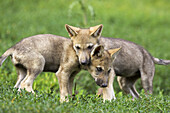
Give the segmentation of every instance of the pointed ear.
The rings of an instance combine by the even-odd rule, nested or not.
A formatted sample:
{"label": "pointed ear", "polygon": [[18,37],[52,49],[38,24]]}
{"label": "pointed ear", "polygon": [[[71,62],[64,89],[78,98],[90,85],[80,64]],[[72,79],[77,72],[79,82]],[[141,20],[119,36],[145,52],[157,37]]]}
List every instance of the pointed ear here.
{"label": "pointed ear", "polygon": [[108,52],[109,52],[111,57],[113,58],[111,59],[115,59],[116,57],[119,53],[121,49],[121,46],[120,48],[112,49],[108,50]]}
{"label": "pointed ear", "polygon": [[101,57],[104,51],[104,47],[102,45],[98,45],[95,47],[94,48],[91,53],[91,57],[96,57],[94,56]]}
{"label": "pointed ear", "polygon": [[65,27],[67,31],[68,32],[70,37],[76,36],[80,30],[80,28],[74,27],[67,24],[65,24]]}
{"label": "pointed ear", "polygon": [[103,25],[102,24],[92,27],[90,27],[90,35],[94,37],[98,37],[101,36],[102,31],[103,27]]}

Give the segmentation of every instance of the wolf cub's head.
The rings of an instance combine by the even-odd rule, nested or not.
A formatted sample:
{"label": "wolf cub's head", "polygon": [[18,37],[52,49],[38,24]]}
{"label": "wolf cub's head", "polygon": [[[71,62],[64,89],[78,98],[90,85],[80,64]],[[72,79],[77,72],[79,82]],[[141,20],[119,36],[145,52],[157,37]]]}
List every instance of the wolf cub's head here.
{"label": "wolf cub's head", "polygon": [[90,54],[93,49],[97,44],[98,46],[98,41],[99,41],[98,39],[100,38],[103,26],[104,25],[100,25],[88,28],[89,29],[83,29],[71,26],[66,24],[65,26],[67,31],[68,32],[71,39],[73,43],[73,47],[76,52],[77,55],[79,59],[79,63],[82,65],[89,65],[90,63],[91,57],[90,59]]}
{"label": "wolf cub's head", "polygon": [[108,50],[104,50],[104,47],[100,45],[97,46],[92,50],[91,55],[91,63],[89,67],[88,65],[88,70],[91,74],[93,78],[94,78],[97,85],[101,87],[106,87],[108,86],[109,76],[110,74],[114,74],[113,64],[114,60],[115,59],[117,54],[119,53],[120,49],[121,48],[112,49]]}

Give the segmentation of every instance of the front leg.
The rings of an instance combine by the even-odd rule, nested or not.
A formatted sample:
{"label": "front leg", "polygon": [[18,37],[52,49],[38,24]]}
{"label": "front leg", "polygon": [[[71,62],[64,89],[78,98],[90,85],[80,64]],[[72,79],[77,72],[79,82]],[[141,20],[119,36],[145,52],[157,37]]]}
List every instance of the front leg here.
{"label": "front leg", "polygon": [[72,91],[74,79],[76,75],[80,70],[79,68],[78,70],[77,70],[70,75],[68,85],[69,94],[72,95]]}
{"label": "front leg", "polygon": [[68,85],[70,73],[66,72],[62,67],[60,67],[57,73],[56,74],[56,75],[58,79],[60,90],[60,102],[64,102],[64,101],[68,102],[68,98],[65,97],[67,97],[69,92],[68,87]]}
{"label": "front leg", "polygon": [[109,87],[103,88],[103,99],[105,103],[105,100],[107,100],[111,101],[113,98],[115,100],[116,99],[113,87],[113,83],[114,77],[115,75],[113,71],[112,74],[109,75],[109,81],[108,86]]}
{"label": "front leg", "polygon": [[114,92],[113,86],[109,85],[111,86],[109,86],[105,88],[103,88],[103,99],[105,103],[105,100],[107,100],[111,101],[113,98],[115,101],[116,98]]}
{"label": "front leg", "polygon": [[70,78],[71,74],[76,71],[79,67],[78,57],[77,57],[75,52],[72,46],[72,42],[70,41],[69,43],[63,44],[67,46],[64,46],[64,52],[61,60],[59,69],[57,73],[56,74],[57,77],[59,82],[60,92],[60,102],[67,101],[68,103],[68,97],[67,99],[64,97],[68,96],[69,93],[71,93],[71,89],[69,92],[69,88],[72,87],[72,84],[69,84],[70,81],[73,81],[74,78],[74,76],[72,80],[70,80]]}

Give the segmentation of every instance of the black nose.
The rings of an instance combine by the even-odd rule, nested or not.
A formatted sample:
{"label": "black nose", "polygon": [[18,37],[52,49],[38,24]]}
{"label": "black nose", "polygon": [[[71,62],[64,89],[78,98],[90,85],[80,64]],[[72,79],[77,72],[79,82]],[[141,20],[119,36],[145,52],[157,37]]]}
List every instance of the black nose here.
{"label": "black nose", "polygon": [[100,86],[103,87],[107,87],[107,85],[108,84],[104,83]]}
{"label": "black nose", "polygon": [[83,60],[82,62],[81,60],[81,65],[87,65],[89,63],[85,60]]}

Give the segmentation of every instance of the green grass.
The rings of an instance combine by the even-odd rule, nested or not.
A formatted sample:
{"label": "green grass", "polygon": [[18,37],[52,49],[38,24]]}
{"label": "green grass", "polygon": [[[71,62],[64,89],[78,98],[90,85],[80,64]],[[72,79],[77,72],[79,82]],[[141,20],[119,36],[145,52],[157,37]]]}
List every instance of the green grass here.
{"label": "green grass", "polygon": [[1,98],[0,102],[1,108],[0,107],[0,112],[29,112],[69,112],[73,113],[92,112],[98,113],[107,112],[154,112],[152,113],[159,112],[168,112],[169,110],[169,106],[170,100],[169,102],[170,97],[168,96],[163,96],[162,93],[161,93],[155,97],[149,96],[147,97],[146,98],[142,92],[141,94],[144,98],[132,101],[130,96],[122,96],[122,93],[119,93],[115,96],[117,96],[117,100],[111,102],[107,101],[103,103],[102,99],[94,95],[88,95],[86,94],[77,96],[73,99],[70,99],[70,102],[66,103],[59,103],[59,95],[57,94],[52,94],[40,93],[36,96],[32,94],[30,94],[24,91],[20,94],[14,89],[13,89],[9,87],[2,92],[2,87],[1,90],[2,95],[0,97]]}
{"label": "green grass", "polygon": [[[92,0],[84,0],[85,10],[82,10],[80,4],[74,0],[50,0],[46,1],[40,0],[32,1],[34,0],[1,0],[0,7],[0,56],[10,47],[22,39],[22,38],[38,34],[53,34],[68,37],[68,35],[64,27],[65,24],[68,24],[81,27],[88,27],[100,24],[104,24],[102,35],[106,37],[113,37],[125,39],[141,45],[149,51],[153,56],[164,59],[170,59],[170,27],[170,13],[169,0],[144,0],[140,1],[134,0]],[[142,97],[142,99],[132,101],[130,96],[122,94],[122,93],[115,79],[114,86],[117,100],[115,101],[103,103],[101,98],[100,98],[95,95],[97,87],[89,73],[85,71],[80,72],[76,77],[75,81],[77,85],[77,89],[79,93],[75,98],[68,103],[59,104],[59,85],[54,73],[43,73],[38,76],[35,81],[33,87],[37,91],[37,96],[27,93],[24,91],[19,95],[13,87],[17,78],[17,73],[9,58],[8,58],[0,69],[0,112],[78,112],[170,112],[170,87],[169,80],[170,66],[157,66],[153,83],[154,94],[151,96],[145,97],[139,80],[136,86]],[[84,20],[84,15],[87,15],[87,24]],[[89,10],[88,7],[90,7],[94,10]],[[70,8],[72,4],[73,8]]]}

